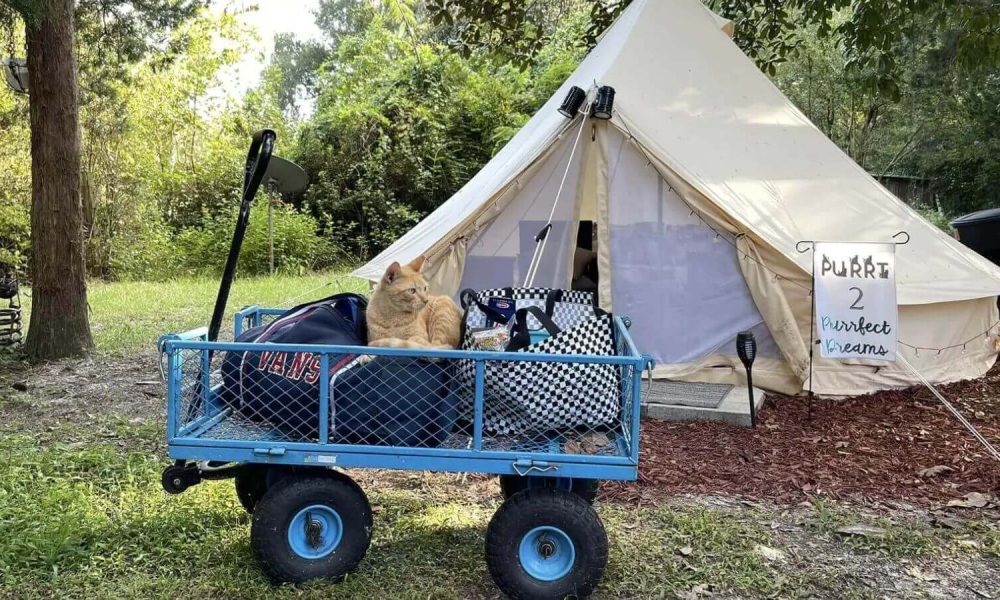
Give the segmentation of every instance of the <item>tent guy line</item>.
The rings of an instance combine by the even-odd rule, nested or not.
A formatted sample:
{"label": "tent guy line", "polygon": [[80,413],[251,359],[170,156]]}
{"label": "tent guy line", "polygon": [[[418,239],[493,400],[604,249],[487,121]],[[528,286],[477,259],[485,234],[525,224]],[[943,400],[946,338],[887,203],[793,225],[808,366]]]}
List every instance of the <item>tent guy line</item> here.
{"label": "tent guy line", "polygon": [[921,381],[921,382],[946,408],[987,450],[990,455],[1000,463],[1000,452],[941,394],[923,375],[901,356],[897,356],[898,360]]}
{"label": "tent guy line", "polygon": [[[771,275],[774,281],[781,280],[808,291],[809,295],[813,294],[812,289],[795,280],[779,274],[755,257],[741,250],[734,240],[746,235],[745,231],[733,236],[727,232],[721,232],[706,220],[681,194],[676,194],[677,198],[690,210],[690,215],[696,217],[702,225],[714,232],[717,239],[721,239],[733,247],[735,251],[745,259],[754,262]],[[939,355],[944,351],[960,348],[965,351],[967,345],[982,337],[988,338],[993,331],[1000,326],[1000,320],[997,320],[984,331],[971,337],[963,342],[941,347],[929,347],[914,345],[898,340],[898,344],[914,351],[915,355],[919,356],[919,350],[935,352]],[[629,129],[627,119],[623,118],[618,120],[624,127],[629,136],[628,140],[636,147],[647,161],[646,168],[651,166],[665,182],[667,179],[647,153],[645,148]],[[672,187],[668,185],[670,191],[674,191]]]}
{"label": "tent guy line", "polygon": [[532,287],[536,274],[545,251],[548,234],[552,227],[553,219],[569,173],[573,164],[573,160],[577,150],[582,133],[587,123],[587,116],[590,112],[593,102],[587,104],[586,110],[578,115],[581,119],[580,125],[565,168],[545,226],[536,237],[536,245],[523,286]]}

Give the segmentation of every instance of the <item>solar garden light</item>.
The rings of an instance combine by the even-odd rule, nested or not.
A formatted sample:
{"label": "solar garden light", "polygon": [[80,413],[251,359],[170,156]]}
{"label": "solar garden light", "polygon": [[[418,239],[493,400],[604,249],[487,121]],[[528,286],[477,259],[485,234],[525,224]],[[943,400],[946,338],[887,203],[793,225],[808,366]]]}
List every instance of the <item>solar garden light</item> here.
{"label": "solar garden light", "polygon": [[586,98],[586,92],[578,86],[571,87],[559,108],[558,112],[567,118],[571,119],[575,117]]}
{"label": "solar garden light", "polygon": [[737,353],[746,370],[748,387],[751,421],[752,426],[756,428],[756,417],[751,370],[756,355],[757,345],[752,331],[744,331],[737,334]]}
{"label": "solar garden light", "polygon": [[611,119],[613,111],[615,92],[614,88],[610,86],[601,86],[598,89],[592,110],[592,116],[597,119],[603,120],[607,120]]}

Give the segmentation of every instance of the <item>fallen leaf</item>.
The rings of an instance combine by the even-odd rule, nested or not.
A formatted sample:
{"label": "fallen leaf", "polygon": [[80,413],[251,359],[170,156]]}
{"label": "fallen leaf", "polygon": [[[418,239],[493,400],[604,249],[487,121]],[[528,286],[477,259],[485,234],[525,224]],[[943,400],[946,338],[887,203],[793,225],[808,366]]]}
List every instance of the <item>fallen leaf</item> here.
{"label": "fallen leaf", "polygon": [[961,527],[963,521],[952,517],[942,516],[932,517],[931,524],[938,527],[952,529],[957,529]]}
{"label": "fallen leaf", "polygon": [[766,559],[773,562],[782,561],[785,559],[785,553],[778,549],[773,548],[760,544],[756,544],[754,551]]}
{"label": "fallen leaf", "polygon": [[836,530],[836,533],[847,536],[869,537],[878,538],[884,537],[886,533],[884,529],[876,527],[859,524],[842,527]]}
{"label": "fallen leaf", "polygon": [[983,508],[987,506],[991,503],[992,497],[982,493],[976,492],[970,492],[965,495],[963,500],[952,500],[947,503],[947,506],[965,508]]}
{"label": "fallen leaf", "polygon": [[689,546],[684,546],[686,547],[682,547],[677,551],[683,556],[688,556],[692,554],[693,552],[693,548]]}
{"label": "fallen leaf", "polygon": [[906,570],[907,573],[916,579],[923,581],[929,582],[940,581],[941,578],[935,575],[922,572],[918,567],[913,566]]}
{"label": "fallen leaf", "polygon": [[713,595],[710,589],[710,585],[705,583],[693,586],[689,591],[680,593],[679,596],[682,600],[697,600],[700,598]]}
{"label": "fallen leaf", "polygon": [[932,477],[945,473],[955,471],[953,467],[946,465],[937,465],[932,467],[926,468],[918,471],[918,475],[923,478]]}
{"label": "fallen leaf", "polygon": [[987,593],[972,587],[967,588],[978,596],[987,600],[992,600],[992,596]]}

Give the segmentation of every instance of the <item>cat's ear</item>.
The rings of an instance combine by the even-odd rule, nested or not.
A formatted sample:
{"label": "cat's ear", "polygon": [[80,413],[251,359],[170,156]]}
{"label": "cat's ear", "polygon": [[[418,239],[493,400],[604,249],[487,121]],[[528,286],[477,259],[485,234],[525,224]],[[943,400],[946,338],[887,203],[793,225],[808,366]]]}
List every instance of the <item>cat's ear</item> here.
{"label": "cat's ear", "polygon": [[388,284],[393,283],[399,276],[401,271],[401,267],[399,263],[394,261],[387,269],[384,276],[384,281]]}
{"label": "cat's ear", "polygon": [[408,267],[419,273],[422,272],[423,267],[427,258],[423,255],[420,255],[415,259],[408,264]]}

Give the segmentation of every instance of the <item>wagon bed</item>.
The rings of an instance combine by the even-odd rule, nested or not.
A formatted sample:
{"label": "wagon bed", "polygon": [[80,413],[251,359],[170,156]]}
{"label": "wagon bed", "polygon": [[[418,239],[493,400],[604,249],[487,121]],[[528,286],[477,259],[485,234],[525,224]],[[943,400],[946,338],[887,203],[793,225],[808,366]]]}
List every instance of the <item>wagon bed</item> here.
{"label": "wagon bed", "polygon": [[[638,428],[641,375],[649,360],[638,353],[627,330],[625,319],[614,319],[618,356],[555,355],[289,344],[265,344],[207,341],[205,328],[165,337],[160,344],[165,356],[168,393],[168,445],[171,458],[184,461],[242,462],[293,465],[387,468],[580,478],[629,480],[636,478],[638,461]],[[338,443],[331,442],[332,423],[330,390],[331,364],[344,354],[419,359],[429,365],[443,365],[450,372],[455,361],[475,361],[478,373],[475,388],[462,391],[472,409],[440,443],[407,445]],[[614,422],[569,430],[530,431],[504,436],[488,430],[483,413],[493,407],[483,391],[485,364],[491,361],[538,361],[568,363],[572,369],[597,363],[613,365],[618,377],[618,414]],[[312,434],[249,417],[219,401],[221,357],[227,352],[238,352],[251,357],[267,352],[308,353],[319,357],[318,422],[309,427]],[[260,325],[283,310],[250,307],[236,314],[235,332],[237,337],[245,327]]]}

